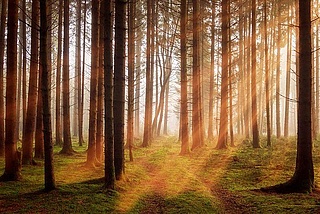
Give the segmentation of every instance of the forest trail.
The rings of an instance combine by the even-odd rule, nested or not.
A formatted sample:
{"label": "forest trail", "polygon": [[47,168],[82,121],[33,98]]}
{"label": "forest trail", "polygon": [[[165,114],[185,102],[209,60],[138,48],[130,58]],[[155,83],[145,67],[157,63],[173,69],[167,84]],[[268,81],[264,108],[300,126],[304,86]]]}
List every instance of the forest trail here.
{"label": "forest trail", "polygon": [[[145,156],[139,157],[132,163],[128,163],[126,167],[134,167],[138,166],[144,168],[140,171],[146,173],[142,176],[136,176],[141,179],[127,177],[128,183],[134,183],[134,185],[131,184],[130,190],[126,190],[122,191],[117,205],[118,212],[126,213],[136,206],[138,201],[145,206],[141,213],[162,213],[165,205],[164,201],[170,198],[178,197],[184,194],[193,193],[207,197],[213,204],[223,210],[222,213],[238,213],[242,205],[238,203],[233,202],[235,198],[225,189],[218,183],[226,170],[230,161],[234,161],[232,157],[235,149],[226,150],[217,157],[213,151],[215,149],[211,147],[206,147],[193,152],[186,156],[179,156],[179,144],[171,145],[156,144],[150,149],[145,149]],[[192,199],[197,201],[197,198]]]}

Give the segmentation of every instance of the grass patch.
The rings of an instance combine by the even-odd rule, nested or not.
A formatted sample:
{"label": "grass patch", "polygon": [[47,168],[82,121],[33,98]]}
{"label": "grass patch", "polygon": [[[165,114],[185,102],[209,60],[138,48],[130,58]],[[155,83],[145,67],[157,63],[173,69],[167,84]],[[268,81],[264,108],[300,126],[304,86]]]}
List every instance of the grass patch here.
{"label": "grass patch", "polygon": [[[116,182],[116,192],[106,192],[102,189],[104,172],[103,166],[89,169],[85,167],[86,155],[86,146],[80,147],[74,142],[74,148],[77,152],[74,156],[59,155],[60,147],[54,147],[54,160],[55,172],[58,189],[49,193],[42,192],[44,185],[43,160],[35,160],[40,164],[36,166],[22,166],[23,181],[13,182],[0,183],[0,213],[291,213],[320,213],[320,196],[317,192],[310,194],[292,194],[282,195],[261,193],[258,188],[274,185],[288,180],[294,171],[295,161],[295,138],[277,140],[272,138],[272,148],[267,148],[265,138],[260,139],[264,148],[253,150],[250,141],[237,140],[237,147],[219,151],[214,149],[215,141],[207,141],[205,148],[194,151],[187,156],[179,156],[180,146],[174,137],[157,138],[150,148],[140,148],[137,144],[134,149],[134,162],[126,162],[126,174],[123,180]],[[314,151],[315,178],[317,182],[320,178],[319,167],[320,161],[319,142],[315,140]],[[0,157],[0,172],[4,171],[4,159]]]}

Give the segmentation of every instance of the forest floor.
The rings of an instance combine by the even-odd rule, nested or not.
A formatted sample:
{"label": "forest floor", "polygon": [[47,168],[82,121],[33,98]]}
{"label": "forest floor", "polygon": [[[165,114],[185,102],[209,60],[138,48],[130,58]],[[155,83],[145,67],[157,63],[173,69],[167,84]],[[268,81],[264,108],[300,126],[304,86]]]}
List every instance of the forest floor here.
{"label": "forest floor", "polygon": [[[316,191],[310,194],[269,194],[261,192],[260,188],[287,181],[292,175],[295,165],[295,138],[273,140],[273,148],[252,149],[250,142],[238,142],[236,147],[220,151],[214,149],[213,142],[207,142],[206,147],[193,151],[188,156],[179,156],[180,146],[176,139],[172,137],[166,137],[155,141],[150,148],[141,148],[137,146],[134,150],[134,162],[126,162],[126,173],[123,179],[116,182],[116,190],[112,192],[103,191],[103,166],[92,168],[85,168],[85,147],[79,147],[74,143],[74,149],[79,152],[71,157],[58,154],[59,148],[55,146],[55,172],[58,189],[48,193],[43,193],[43,163],[40,159],[37,166],[24,166],[22,170],[23,179],[18,182],[12,182],[0,183],[0,213],[143,213],[147,214],[152,213],[255,213],[320,213],[320,193]],[[316,182],[320,180],[320,142],[315,142],[314,153],[315,178]],[[4,171],[4,159],[0,157],[0,172]],[[265,145],[264,138],[261,143]]]}

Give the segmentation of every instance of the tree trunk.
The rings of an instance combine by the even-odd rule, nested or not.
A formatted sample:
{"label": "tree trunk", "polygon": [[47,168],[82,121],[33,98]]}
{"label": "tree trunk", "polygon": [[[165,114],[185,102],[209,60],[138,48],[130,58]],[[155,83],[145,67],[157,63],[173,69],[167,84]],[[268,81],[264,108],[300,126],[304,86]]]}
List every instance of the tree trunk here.
{"label": "tree trunk", "polygon": [[56,136],[56,141],[55,143],[60,146],[62,145],[61,125],[61,108],[60,104],[61,92],[61,61],[62,41],[62,20],[63,0],[59,0],[59,11],[58,30],[58,42],[57,59],[56,88]]}
{"label": "tree trunk", "polygon": [[135,36],[135,5],[136,3],[137,2],[133,1],[129,3],[129,21],[128,26],[129,24],[128,37],[128,106],[127,137],[127,143],[129,147],[129,155],[130,161],[133,161],[132,146],[133,146],[134,136],[134,80],[135,62],[134,58],[135,54],[135,44],[134,40]]}
{"label": "tree trunk", "polygon": [[298,125],[298,134],[297,147],[296,166],[295,171],[291,179],[285,183],[262,189],[265,191],[270,191],[282,193],[305,192],[311,192],[315,188],[314,177],[314,171],[312,155],[312,122],[311,118],[312,82],[312,64],[311,41],[311,0],[299,0],[299,24],[300,28],[299,33],[299,41],[300,45],[299,50],[300,55],[299,58],[299,69],[300,73],[299,78],[299,92]]}
{"label": "tree trunk", "polygon": [[181,148],[180,155],[185,155],[189,153],[189,140],[188,113],[188,93],[187,89],[188,85],[187,66],[187,38],[186,28],[188,20],[187,17],[188,17],[187,12],[187,2],[186,0],[182,0],[181,5],[181,18],[180,29],[181,35],[180,39],[181,55],[181,89],[180,93],[181,97],[180,111],[181,133]]}
{"label": "tree trunk", "polygon": [[251,85],[252,105],[252,121],[253,145],[254,148],[259,148],[261,147],[259,137],[258,123],[257,110],[257,102],[256,81],[256,32],[256,0],[252,0],[252,57],[252,66],[251,81]]}
{"label": "tree trunk", "polygon": [[33,165],[33,147],[34,137],[36,125],[36,116],[38,87],[37,82],[38,77],[37,77],[39,69],[38,65],[39,53],[38,49],[39,47],[39,41],[38,43],[39,33],[38,29],[39,23],[39,0],[33,0],[32,3],[32,13],[31,44],[31,54],[30,65],[29,84],[28,101],[26,117],[25,125],[22,142],[22,147],[23,153],[22,160],[22,164],[29,165]]}
{"label": "tree trunk", "polygon": [[147,30],[146,59],[146,82],[145,103],[145,111],[144,126],[144,130],[142,147],[146,147],[150,145],[152,140],[151,138],[152,136],[151,131],[152,133],[152,95],[152,86],[153,82],[151,72],[151,61],[150,63],[151,55],[151,32],[152,18],[151,14],[152,10],[151,5],[152,7],[152,0],[147,0]]}
{"label": "tree trunk", "polygon": [[98,78],[98,90],[97,111],[97,122],[96,143],[96,155],[97,159],[99,162],[103,160],[103,95],[104,97],[103,88],[103,75],[104,45],[103,37],[104,27],[103,23],[104,15],[104,5],[100,3],[100,17],[99,22],[100,20],[99,27],[100,25],[99,40],[99,57]]}
{"label": "tree trunk", "polygon": [[213,139],[213,119],[214,101],[214,88],[215,82],[214,78],[215,68],[214,69],[215,63],[215,20],[216,16],[215,11],[216,10],[215,6],[216,6],[214,1],[211,2],[212,6],[212,15],[211,19],[212,23],[211,28],[211,57],[210,76],[210,86],[209,99],[208,126],[208,139],[211,140]]}
{"label": "tree trunk", "polygon": [[267,2],[268,1],[264,0],[264,43],[265,67],[265,78],[266,98],[266,107],[267,133],[267,146],[271,147],[271,133],[270,114],[270,95],[269,76],[270,76],[269,71],[269,67],[268,40],[267,20]]}
{"label": "tree trunk", "polygon": [[104,72],[104,78],[105,106],[105,188],[110,189],[114,189],[115,181],[115,174],[114,151],[114,134],[113,111],[113,72],[112,67],[113,69],[112,39],[113,32],[112,19],[112,0],[103,0],[105,10],[104,27],[104,65],[105,63]]}
{"label": "tree trunk", "polygon": [[115,146],[114,150],[115,156],[115,175],[117,180],[121,179],[124,172],[124,115],[125,93],[125,36],[126,28],[125,24],[126,16],[126,0],[116,0],[115,9],[115,54],[114,63],[115,61],[114,70],[115,70],[114,77],[114,98],[113,102],[114,120],[114,138]]}
{"label": "tree trunk", "polygon": [[88,141],[87,160],[88,165],[94,165],[97,160],[96,157],[96,141],[97,119],[97,95],[98,79],[98,75],[99,49],[98,51],[99,45],[99,28],[98,24],[99,16],[99,0],[92,0],[92,24],[91,55],[91,69],[90,92],[90,100],[89,123],[89,137]]}
{"label": "tree trunk", "polygon": [[66,154],[70,155],[74,153],[74,151],[72,147],[71,137],[70,126],[70,105],[69,74],[69,21],[69,0],[64,0],[64,40],[63,47],[64,45],[63,52],[63,75],[62,80],[63,102],[63,147],[61,151],[59,152],[62,154]]}
{"label": "tree trunk", "polygon": [[278,30],[277,49],[277,62],[276,81],[276,134],[277,138],[280,138],[281,136],[280,117],[280,73],[281,75],[280,66],[280,58],[281,54],[280,52],[281,34],[281,25],[280,16],[281,18],[280,4],[278,4]]}
{"label": "tree trunk", "polygon": [[199,44],[199,17],[200,13],[199,8],[199,2],[198,0],[192,0],[193,8],[193,57],[192,85],[192,140],[193,140],[191,149],[193,150],[197,148],[200,148],[202,144],[201,139],[201,135],[200,118],[201,114],[200,113],[201,109],[200,102],[200,93],[201,95],[200,88],[200,63],[199,52],[200,48]]}
{"label": "tree trunk", "polygon": [[218,142],[216,146],[217,149],[223,149],[227,148],[227,138],[228,114],[227,110],[228,96],[228,25],[228,18],[227,9],[229,1],[227,0],[222,0],[222,64],[221,95],[220,121],[219,132]]}
{"label": "tree trunk", "polygon": [[16,124],[17,117],[16,113],[17,79],[17,39],[18,17],[18,0],[10,0],[8,3],[8,20],[7,59],[7,65],[6,98],[6,109],[5,132],[5,169],[4,173],[0,178],[1,181],[13,181],[21,179],[21,153],[17,149],[17,144],[15,135],[17,122]]}
{"label": "tree trunk", "polygon": [[47,42],[48,42],[48,30],[47,9],[48,5],[46,0],[41,0],[40,5],[41,22],[40,29],[40,61],[42,69],[42,90],[43,112],[43,121],[44,127],[43,134],[44,132],[45,152],[45,190],[48,191],[55,189],[55,179],[53,165],[53,149],[51,125],[50,97],[51,89],[50,78],[51,72],[48,65],[49,57],[50,54]]}
{"label": "tree trunk", "polygon": [[5,135],[4,124],[5,120],[4,113],[4,80],[3,82],[4,76],[4,71],[3,73],[4,67],[4,58],[5,42],[4,37],[5,39],[5,32],[6,20],[7,8],[8,4],[7,0],[3,0],[2,2],[1,13],[1,17],[0,36],[0,157],[4,156],[5,146]]}

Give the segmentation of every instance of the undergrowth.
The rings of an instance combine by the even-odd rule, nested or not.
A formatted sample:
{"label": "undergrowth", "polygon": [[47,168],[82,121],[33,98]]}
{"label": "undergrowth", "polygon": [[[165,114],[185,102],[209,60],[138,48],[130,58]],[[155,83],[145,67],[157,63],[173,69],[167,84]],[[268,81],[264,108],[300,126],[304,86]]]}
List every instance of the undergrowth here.
{"label": "undergrowth", "polygon": [[[263,193],[258,189],[287,181],[293,175],[295,164],[295,138],[279,139],[272,138],[272,147],[266,147],[266,139],[261,139],[263,149],[253,149],[250,141],[236,140],[237,147],[219,151],[214,149],[215,141],[206,141],[206,147],[192,152],[186,156],[179,156],[180,146],[176,138],[168,137],[155,140],[151,147],[141,149],[137,143],[134,148],[134,162],[126,162],[126,174],[123,180],[116,182],[116,191],[106,192],[103,187],[104,166],[89,169],[85,167],[86,155],[86,146],[80,147],[74,142],[75,155],[71,156],[59,155],[60,147],[54,147],[54,160],[55,172],[58,189],[48,193],[43,193],[44,179],[43,160],[37,160],[38,166],[23,166],[22,171],[23,179],[18,182],[12,182],[0,183],[0,213],[158,213],[314,213],[320,213],[320,197],[317,191],[311,194],[289,194],[283,195]],[[314,149],[315,180],[319,181],[320,173],[319,165],[320,161],[319,142],[315,140]],[[4,172],[4,158],[0,158],[0,171]]]}

